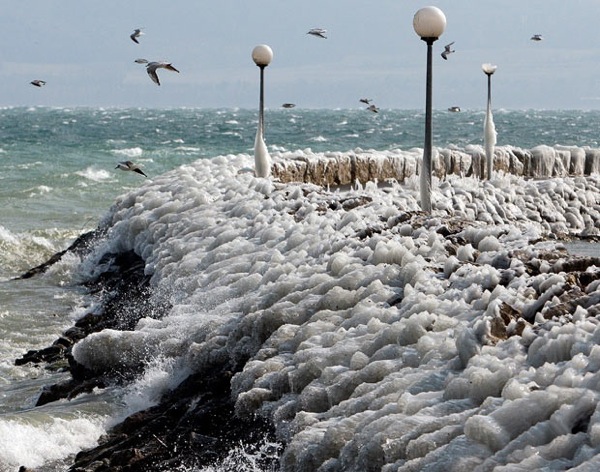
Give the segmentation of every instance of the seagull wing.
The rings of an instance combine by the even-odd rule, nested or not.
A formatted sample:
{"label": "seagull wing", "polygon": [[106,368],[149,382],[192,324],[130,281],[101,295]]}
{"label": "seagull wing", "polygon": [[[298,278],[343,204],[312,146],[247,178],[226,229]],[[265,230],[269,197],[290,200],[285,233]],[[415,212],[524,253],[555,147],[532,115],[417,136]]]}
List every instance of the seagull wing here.
{"label": "seagull wing", "polygon": [[327,39],[326,32],[327,34],[327,30],[320,28],[314,28],[308,31],[310,32],[306,33],[309,34],[325,39]]}
{"label": "seagull wing", "polygon": [[143,34],[141,29],[137,28],[139,29],[135,29],[133,33],[130,36],[130,37],[135,43],[139,44],[139,41],[136,39]]}
{"label": "seagull wing", "polygon": [[147,72],[153,82],[160,86],[160,82],[158,76],[156,72],[157,66],[154,64],[150,63],[147,67]]}

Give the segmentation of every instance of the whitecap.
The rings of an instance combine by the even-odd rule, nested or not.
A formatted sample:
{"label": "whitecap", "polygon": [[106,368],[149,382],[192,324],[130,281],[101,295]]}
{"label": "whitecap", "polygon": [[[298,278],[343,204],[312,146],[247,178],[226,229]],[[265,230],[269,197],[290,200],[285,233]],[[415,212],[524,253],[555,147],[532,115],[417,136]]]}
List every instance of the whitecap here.
{"label": "whitecap", "polygon": [[99,182],[104,181],[111,178],[111,173],[104,169],[99,169],[93,166],[91,166],[81,171],[77,171],[75,174],[85,178],[92,181]]}
{"label": "whitecap", "polygon": [[175,148],[175,152],[176,151],[184,153],[195,153],[200,151],[200,148],[196,147],[188,146],[179,146]]}
{"label": "whitecap", "polygon": [[32,189],[28,189],[27,191],[30,197],[33,197],[50,193],[53,189],[52,187],[45,185],[40,185]]}
{"label": "whitecap", "polygon": [[98,439],[105,431],[103,419],[82,417],[69,419],[55,418],[50,420],[45,416],[32,421],[24,422],[4,418],[0,419],[0,465],[16,470],[20,466],[25,466],[31,468],[37,468],[52,462],[61,460],[82,450],[96,445]]}
{"label": "whitecap", "polygon": [[112,150],[110,151],[114,154],[120,156],[124,156],[130,158],[138,157],[142,155],[143,151],[142,148],[138,147],[134,147],[132,148],[118,149]]}

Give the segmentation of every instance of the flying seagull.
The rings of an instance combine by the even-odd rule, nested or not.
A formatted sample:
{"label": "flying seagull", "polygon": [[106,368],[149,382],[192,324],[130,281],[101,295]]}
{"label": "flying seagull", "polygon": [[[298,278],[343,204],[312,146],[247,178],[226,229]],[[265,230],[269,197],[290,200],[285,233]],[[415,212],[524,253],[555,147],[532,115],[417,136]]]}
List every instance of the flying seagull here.
{"label": "flying seagull", "polygon": [[116,169],[120,169],[124,171],[132,171],[140,174],[146,177],[148,176],[135,164],[131,161],[127,161],[119,162],[115,168]]}
{"label": "flying seagull", "polygon": [[372,100],[372,99],[365,98],[361,98],[360,100],[359,98],[359,102],[369,105]]}
{"label": "flying seagull", "polygon": [[282,106],[284,108],[294,108],[295,106],[295,104],[293,103],[283,103]]}
{"label": "flying seagull", "polygon": [[148,64],[149,61],[147,59],[141,58],[139,58],[134,61],[134,62],[140,64]]}
{"label": "flying seagull", "polygon": [[41,87],[45,85],[46,83],[46,81],[38,79],[36,79],[32,81],[29,83],[37,87]]}
{"label": "flying seagull", "polygon": [[367,110],[372,111],[370,112],[378,113],[380,109],[373,104],[368,107],[367,106]]}
{"label": "flying seagull", "polygon": [[454,43],[453,41],[445,46],[444,50],[441,54],[442,58],[445,60],[447,60],[447,56],[450,54],[455,52],[455,50],[451,49],[451,47]]}
{"label": "flying seagull", "polygon": [[327,30],[320,28],[312,28],[306,33],[308,34],[325,39],[327,38],[326,34],[327,32]]}
{"label": "flying seagull", "polygon": [[144,34],[140,28],[136,29],[135,29],[133,33],[130,36],[131,40],[138,44],[139,44],[139,42],[137,38]]}
{"label": "flying seagull", "polygon": [[530,39],[533,41],[542,41],[543,39],[542,35],[540,34],[534,34]]}
{"label": "flying seagull", "polygon": [[158,85],[160,85],[159,79],[157,73],[157,69],[161,68],[173,71],[179,73],[179,71],[169,63],[165,62],[153,62],[148,63],[146,67],[148,74],[153,81]]}

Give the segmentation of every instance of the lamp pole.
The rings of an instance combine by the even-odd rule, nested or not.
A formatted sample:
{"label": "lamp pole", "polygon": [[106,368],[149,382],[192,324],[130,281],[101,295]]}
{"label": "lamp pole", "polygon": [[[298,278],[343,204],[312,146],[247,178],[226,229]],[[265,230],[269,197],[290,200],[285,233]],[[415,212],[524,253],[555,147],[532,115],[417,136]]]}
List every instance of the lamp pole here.
{"label": "lamp pole", "polygon": [[259,118],[254,150],[255,158],[255,175],[258,177],[268,177],[270,174],[271,161],[264,139],[264,69],[271,63],[273,56],[272,49],[266,45],[257,45],[252,52],[252,57],[255,63],[260,69],[260,84],[259,107]]}
{"label": "lamp pole", "polygon": [[422,210],[431,214],[432,206],[431,202],[432,172],[432,92],[433,44],[441,35],[444,31],[446,24],[446,19],[444,14],[439,8],[432,6],[422,8],[416,12],[413,21],[414,30],[427,45],[427,65],[426,88],[425,119],[425,134],[424,151],[420,177],[420,194]]}
{"label": "lamp pole", "polygon": [[482,70],[487,76],[487,105],[486,116],[484,124],[484,144],[486,156],[487,179],[491,181],[493,169],[494,151],[497,138],[497,134],[492,114],[491,103],[491,78],[498,66],[487,63],[482,65]]}

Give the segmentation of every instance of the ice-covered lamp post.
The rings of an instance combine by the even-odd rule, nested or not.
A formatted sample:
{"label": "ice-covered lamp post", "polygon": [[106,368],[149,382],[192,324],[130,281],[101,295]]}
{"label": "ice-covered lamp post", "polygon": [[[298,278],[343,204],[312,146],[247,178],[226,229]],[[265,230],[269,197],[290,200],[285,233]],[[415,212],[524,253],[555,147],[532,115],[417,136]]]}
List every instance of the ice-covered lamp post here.
{"label": "ice-covered lamp post", "polygon": [[414,30],[427,45],[427,67],[426,90],[425,131],[425,137],[423,161],[421,166],[420,185],[421,207],[425,212],[430,213],[432,208],[431,202],[432,158],[432,61],[433,56],[432,51],[432,45],[444,32],[446,25],[446,18],[443,12],[438,8],[433,6],[430,6],[419,9],[414,16],[413,23]]}
{"label": "ice-covered lamp post", "polygon": [[487,63],[482,65],[482,70],[487,76],[487,86],[488,90],[487,99],[487,109],[484,124],[484,144],[486,159],[487,177],[489,181],[492,177],[494,155],[494,151],[497,138],[497,134],[492,114],[491,105],[491,78],[498,66]]}
{"label": "ice-covered lamp post", "polygon": [[273,53],[271,48],[266,45],[257,45],[252,52],[252,57],[255,63],[260,69],[260,87],[259,110],[259,120],[254,149],[255,159],[255,175],[258,177],[269,177],[271,170],[271,160],[264,139],[264,68],[269,65],[273,58]]}

